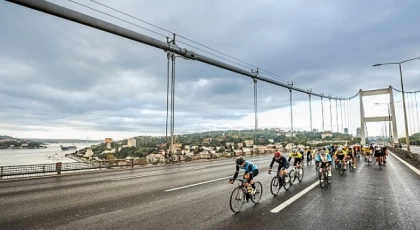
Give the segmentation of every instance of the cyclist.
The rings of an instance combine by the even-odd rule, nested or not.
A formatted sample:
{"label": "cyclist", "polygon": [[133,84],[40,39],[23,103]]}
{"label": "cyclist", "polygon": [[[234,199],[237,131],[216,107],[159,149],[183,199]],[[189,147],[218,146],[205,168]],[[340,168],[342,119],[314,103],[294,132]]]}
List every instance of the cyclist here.
{"label": "cyclist", "polygon": [[370,155],[370,153],[371,153],[368,145],[364,145],[362,149],[362,152],[365,157],[365,159],[368,159]]}
{"label": "cyclist", "polygon": [[314,159],[319,155],[320,151],[324,150],[323,149],[322,147],[318,147],[318,148],[313,150],[312,155],[312,159]]}
{"label": "cyclist", "polygon": [[[330,177],[332,176],[331,167],[332,159],[330,155],[325,152],[325,150],[321,150],[319,156],[318,154],[316,158],[315,157],[315,161],[316,167],[320,167],[320,172],[322,176],[322,174],[325,166],[326,167],[327,167],[329,172],[328,175],[328,177]],[[318,164],[321,163],[321,165]]]}
{"label": "cyclist", "polygon": [[376,159],[376,165],[381,164],[382,166],[383,162],[383,157],[385,154],[382,148],[380,147],[375,147],[374,152],[374,156]]}
{"label": "cyclist", "polygon": [[343,164],[343,169],[346,170],[346,162],[343,160],[345,159],[347,154],[346,151],[343,150],[342,147],[338,147],[337,152],[336,150],[334,157],[335,155],[335,162],[337,165],[338,161],[341,161]]}
{"label": "cyclist", "polygon": [[353,164],[353,167],[355,170],[356,166],[356,160],[355,156],[353,152],[353,149],[348,147],[349,146],[345,146],[347,153],[346,160],[349,159],[351,160]]}
{"label": "cyclist", "polygon": [[308,146],[306,146],[306,151],[305,149],[306,152],[307,160],[308,164],[312,159],[312,151],[310,147]]}
{"label": "cyclist", "polygon": [[305,156],[304,149],[303,148],[299,148],[299,152],[301,155],[302,156],[301,163],[303,163],[305,158],[303,157]]}
{"label": "cyclist", "polygon": [[234,175],[232,180],[229,181],[230,184],[233,184],[237,177],[239,173],[240,168],[241,169],[245,170],[245,172],[243,178],[247,180],[247,182],[245,185],[247,188],[248,184],[251,184],[252,189],[251,194],[254,194],[255,192],[255,187],[254,183],[253,178],[258,175],[259,172],[258,169],[257,165],[256,165],[250,161],[246,160],[244,157],[240,157],[236,159],[236,171]]}
{"label": "cyclist", "polygon": [[280,176],[288,174],[287,173],[287,168],[289,168],[289,163],[284,156],[283,157],[279,151],[277,151],[274,155],[274,156],[270,164],[268,172],[271,173],[274,162],[276,162],[279,164],[278,167],[278,172],[280,175]]}
{"label": "cyclist", "polygon": [[383,159],[384,157],[383,162],[384,166],[387,162],[386,161],[388,155],[388,151],[386,146],[382,147],[382,149],[384,153]]}
{"label": "cyclist", "polygon": [[295,151],[297,152],[293,152],[289,154],[289,157],[288,162],[290,162],[292,158],[296,159],[294,160],[294,164],[292,164],[296,167],[298,165],[300,166],[301,161],[302,163],[303,157],[303,156],[300,151]]}

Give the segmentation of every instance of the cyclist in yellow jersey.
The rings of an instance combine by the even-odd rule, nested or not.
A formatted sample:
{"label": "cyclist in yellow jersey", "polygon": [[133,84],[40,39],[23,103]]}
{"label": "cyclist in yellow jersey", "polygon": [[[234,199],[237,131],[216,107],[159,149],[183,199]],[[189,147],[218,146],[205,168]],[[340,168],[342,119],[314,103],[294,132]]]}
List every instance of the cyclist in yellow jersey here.
{"label": "cyclist in yellow jersey", "polygon": [[347,156],[347,152],[341,147],[339,147],[335,153],[334,155],[335,163],[337,164],[339,160],[342,161],[344,170],[346,169],[346,162],[344,160]]}
{"label": "cyclist in yellow jersey", "polygon": [[294,164],[292,165],[296,166],[297,164],[302,162],[302,158],[303,158],[302,154],[298,151],[293,151],[293,152],[289,154],[289,158],[288,161],[290,162],[292,158],[296,159],[294,160]]}
{"label": "cyclist in yellow jersey", "polygon": [[370,161],[372,153],[368,145],[366,145],[362,148],[363,154],[364,156],[366,161]]}
{"label": "cyclist in yellow jersey", "polygon": [[346,160],[349,159],[351,159],[353,166],[354,170],[356,167],[356,159],[352,148],[351,147],[347,147],[346,151],[347,153]]}

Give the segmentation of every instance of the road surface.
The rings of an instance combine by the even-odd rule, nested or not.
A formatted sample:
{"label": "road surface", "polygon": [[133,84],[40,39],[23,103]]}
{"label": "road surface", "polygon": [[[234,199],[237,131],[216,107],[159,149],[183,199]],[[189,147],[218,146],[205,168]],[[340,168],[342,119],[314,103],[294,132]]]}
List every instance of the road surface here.
{"label": "road surface", "polygon": [[[314,166],[305,167],[305,175],[303,181],[294,184],[287,193],[283,189],[278,196],[272,197],[269,188],[271,176],[266,173],[272,156],[260,156],[251,158],[260,167],[260,174],[256,177],[264,186],[263,196],[259,204],[248,203],[240,214],[234,214],[229,207],[229,197],[235,186],[228,184],[228,179],[234,172],[234,163],[232,159],[201,163],[183,164],[158,167],[50,177],[51,178],[29,179],[0,182],[0,229],[181,229],[362,229],[420,229],[420,176],[391,155],[388,164],[380,170],[376,165],[367,166],[362,160],[354,172],[347,171],[342,177],[333,169],[332,184],[322,189],[318,186]],[[274,212],[277,207],[287,202],[312,185],[313,188],[280,211]]]}

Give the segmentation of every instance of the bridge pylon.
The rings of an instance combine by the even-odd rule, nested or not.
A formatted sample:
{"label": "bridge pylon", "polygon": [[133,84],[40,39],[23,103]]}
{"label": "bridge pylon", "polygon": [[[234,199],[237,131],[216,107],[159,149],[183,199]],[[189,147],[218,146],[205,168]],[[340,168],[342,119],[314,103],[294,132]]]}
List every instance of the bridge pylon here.
{"label": "bridge pylon", "polygon": [[[393,143],[398,143],[397,125],[396,121],[395,110],[395,106],[393,94],[393,90],[391,86],[388,87],[390,88],[372,90],[364,91],[360,89],[359,97],[360,99],[360,114],[361,120],[360,118],[361,124],[361,144],[366,144],[366,133],[365,135],[366,129],[366,122],[372,122],[391,121],[392,125],[392,138],[391,138]],[[363,97],[366,96],[371,96],[382,95],[384,94],[389,94],[390,96],[390,101],[388,105],[388,116],[374,117],[365,117],[364,110],[363,101]]]}

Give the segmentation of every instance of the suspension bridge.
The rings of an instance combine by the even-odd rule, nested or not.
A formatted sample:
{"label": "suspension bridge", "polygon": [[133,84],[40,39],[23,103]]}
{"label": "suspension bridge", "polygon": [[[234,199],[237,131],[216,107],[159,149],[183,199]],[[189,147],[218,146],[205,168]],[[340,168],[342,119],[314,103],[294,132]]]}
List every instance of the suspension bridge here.
{"label": "suspension bridge", "polygon": [[[276,229],[279,225],[301,229],[331,227],[342,229],[353,228],[378,229],[388,228],[405,229],[416,229],[420,224],[418,217],[420,210],[418,182],[420,174],[416,170],[406,167],[406,162],[391,154],[388,168],[377,174],[376,167],[369,167],[361,162],[355,173],[349,173],[340,179],[335,176],[329,190],[313,192],[314,196],[303,195],[315,187],[313,183],[317,178],[316,172],[307,166],[305,181],[296,185],[282,196],[273,197],[266,191],[261,203],[246,210],[242,215],[231,216],[226,209],[227,199],[221,198],[220,194],[228,194],[233,188],[226,183],[233,170],[231,161],[216,161],[198,165],[171,165],[128,172],[124,171],[108,172],[103,175],[83,174],[70,177],[55,177],[24,181],[0,182],[1,193],[0,204],[8,209],[0,215],[0,228],[9,229],[41,228],[56,229],[82,228],[87,229],[110,228],[145,229],[227,229],[251,228]],[[166,130],[167,142],[174,146],[175,126],[176,58],[201,62],[251,79],[254,89],[255,132],[259,128],[258,119],[258,83],[263,82],[288,90],[290,98],[290,132],[295,132],[294,106],[293,96],[297,93],[308,95],[309,130],[313,131],[313,102],[317,100],[321,102],[322,131],[353,133],[360,129],[361,145],[366,143],[368,122],[388,122],[389,140],[390,145],[399,143],[399,137],[405,137],[407,152],[411,152],[409,136],[420,132],[417,96],[420,91],[404,91],[402,64],[419,58],[399,62],[375,64],[374,68],[386,65],[400,65],[401,89],[396,86],[373,90],[360,90],[350,97],[344,97],[329,95],[306,88],[293,81],[284,82],[279,75],[219,52],[217,58],[206,56],[206,51],[197,47],[203,45],[171,32],[172,36],[164,36],[166,40],[160,40],[88,15],[42,0],[5,0],[7,1],[147,45],[165,51],[167,63],[167,101]],[[368,108],[364,107],[363,98],[382,94],[389,95],[388,114],[380,117],[369,117],[365,115]],[[257,156],[250,160],[260,165],[261,173],[266,171],[272,156]],[[270,184],[271,178],[261,174],[261,183]],[[333,217],[338,212],[349,218]],[[397,134],[400,129],[406,131],[404,136]],[[275,215],[281,211],[281,220]]]}

